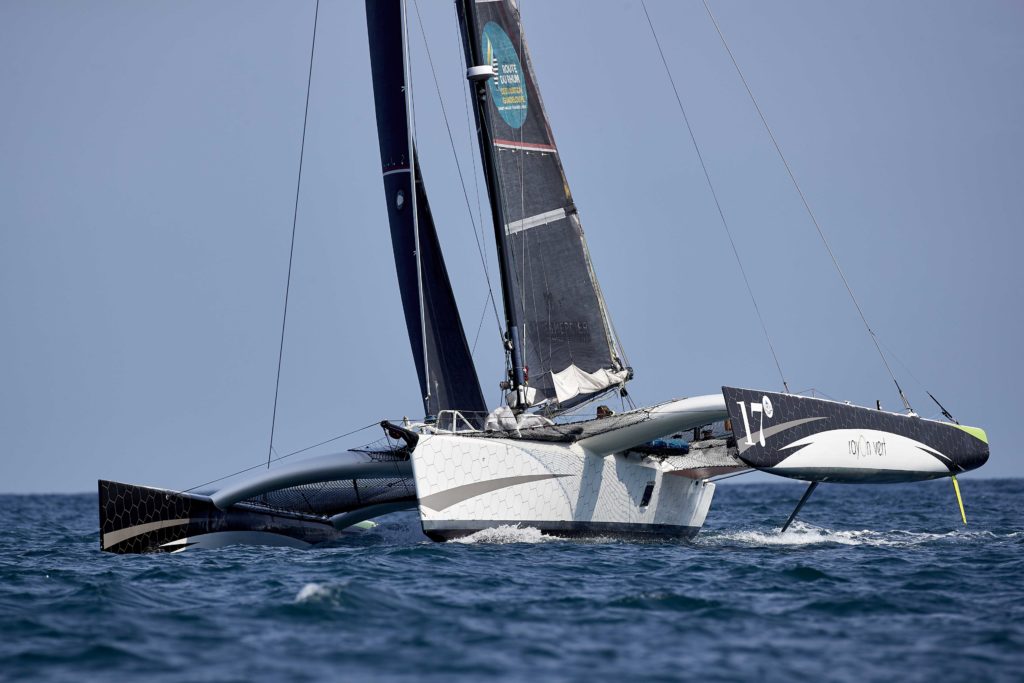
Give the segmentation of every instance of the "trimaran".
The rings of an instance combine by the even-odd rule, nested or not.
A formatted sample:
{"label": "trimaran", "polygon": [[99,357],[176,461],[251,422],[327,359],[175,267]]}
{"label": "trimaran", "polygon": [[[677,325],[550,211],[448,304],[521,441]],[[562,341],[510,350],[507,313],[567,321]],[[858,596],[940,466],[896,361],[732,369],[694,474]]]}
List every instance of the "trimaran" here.
{"label": "trimaran", "polygon": [[114,553],[164,552],[241,543],[305,547],[331,541],[362,522],[399,510],[417,508],[425,535],[439,541],[502,525],[520,525],[563,537],[692,538],[704,524],[715,488],[713,476],[753,469],[811,482],[787,525],[819,482],[883,483],[953,476],[983,465],[989,452],[986,434],[978,428],[792,394],[725,387],[719,392],[611,414],[601,406],[595,419],[567,420],[566,412],[614,391],[624,394],[632,375],[610,320],[537,85],[515,0],[460,0],[456,2],[497,249],[503,303],[506,359],[505,405],[488,412],[460,320],[417,160],[411,115],[410,71],[405,0],[366,0],[366,12],[384,187],[399,285],[426,416],[422,422],[381,423],[386,436],[375,445],[277,466],[203,494],[99,481],[101,548]]}

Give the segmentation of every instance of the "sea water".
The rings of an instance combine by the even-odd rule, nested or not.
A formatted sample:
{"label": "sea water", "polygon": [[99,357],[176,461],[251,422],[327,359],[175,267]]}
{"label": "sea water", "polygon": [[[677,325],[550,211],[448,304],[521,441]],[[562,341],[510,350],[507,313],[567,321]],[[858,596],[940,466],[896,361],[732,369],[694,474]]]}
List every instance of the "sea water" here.
{"label": "sea water", "polygon": [[1024,681],[1024,480],[962,480],[970,524],[962,526],[950,481],[884,486],[821,485],[787,534],[777,531],[802,493],[801,484],[721,484],[705,529],[694,542],[625,543],[606,538],[588,542],[552,540],[529,528],[494,528],[458,542],[435,544],[421,534],[415,513],[392,514],[377,527],[326,548],[308,550],[238,547],[166,555],[120,556],[99,552],[96,495],[0,496],[0,678],[7,680],[295,681],[657,680]]}

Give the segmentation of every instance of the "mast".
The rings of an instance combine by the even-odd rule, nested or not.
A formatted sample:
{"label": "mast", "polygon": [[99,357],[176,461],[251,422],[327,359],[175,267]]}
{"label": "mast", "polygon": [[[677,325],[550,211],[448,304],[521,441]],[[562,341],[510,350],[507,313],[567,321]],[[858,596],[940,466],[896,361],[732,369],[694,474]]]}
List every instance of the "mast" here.
{"label": "mast", "polygon": [[492,64],[478,65],[475,55],[481,54],[475,31],[475,0],[458,0],[457,5],[460,25],[463,35],[469,81],[472,92],[473,107],[477,122],[478,140],[487,187],[497,251],[505,321],[505,332],[506,362],[509,367],[508,379],[511,393],[515,398],[514,408],[528,408],[526,385],[526,371],[524,366],[517,311],[514,301],[514,291],[507,239],[505,213],[501,197],[500,174],[495,156],[494,139],[486,109],[488,80],[496,75]]}
{"label": "mast", "polygon": [[[406,118],[408,122],[407,131],[409,158],[410,187],[416,188],[416,163],[414,130],[415,122],[413,111],[411,61],[409,57],[407,0],[401,0],[402,30],[402,48],[404,68],[403,74],[404,80],[403,90],[405,97]],[[425,349],[427,345],[427,327],[426,323],[419,222],[417,201],[412,201],[412,213],[417,285],[421,326],[421,342]],[[425,353],[423,361],[423,385],[425,389],[423,399],[427,418],[431,417],[429,411],[431,392],[429,366],[429,355]]]}

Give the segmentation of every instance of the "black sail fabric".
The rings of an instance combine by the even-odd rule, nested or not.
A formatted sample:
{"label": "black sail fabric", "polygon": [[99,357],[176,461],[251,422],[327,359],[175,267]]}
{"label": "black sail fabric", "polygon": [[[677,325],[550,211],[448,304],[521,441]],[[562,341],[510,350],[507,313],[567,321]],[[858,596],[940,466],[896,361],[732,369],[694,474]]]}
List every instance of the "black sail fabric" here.
{"label": "black sail fabric", "polygon": [[505,236],[505,266],[510,274],[506,295],[511,298],[525,365],[529,371],[529,386],[539,391],[540,398],[556,399],[564,409],[625,380],[626,374],[588,253],[582,229],[542,103],[515,4],[506,0],[478,2],[463,0],[458,5],[470,66],[494,64],[497,73],[486,82],[483,101],[475,104],[486,109],[486,140],[498,181]]}
{"label": "black sail fabric", "polygon": [[469,413],[485,413],[486,407],[458,312],[418,166],[415,163],[416,195],[426,332],[421,325],[420,302],[411,187],[408,125],[404,87],[405,79],[401,0],[366,0],[366,10],[376,114],[385,193],[394,254],[405,319],[427,415],[437,415],[441,410],[456,409]]}

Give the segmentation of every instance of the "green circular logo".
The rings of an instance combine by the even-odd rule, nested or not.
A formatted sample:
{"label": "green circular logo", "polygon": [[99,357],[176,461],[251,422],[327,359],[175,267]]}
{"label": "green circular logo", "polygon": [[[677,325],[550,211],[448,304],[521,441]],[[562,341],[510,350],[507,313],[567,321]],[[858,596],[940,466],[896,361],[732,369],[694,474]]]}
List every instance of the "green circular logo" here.
{"label": "green circular logo", "polygon": [[497,74],[488,81],[492,101],[504,121],[511,127],[517,129],[521,127],[526,120],[528,104],[525,75],[518,55],[509,37],[503,29],[495,22],[488,22],[483,29],[481,40],[482,51],[487,64],[497,64]]}

